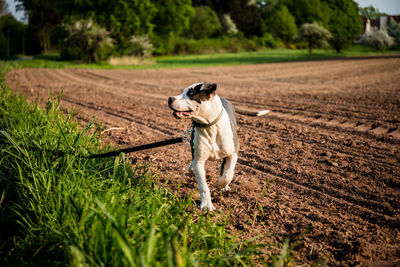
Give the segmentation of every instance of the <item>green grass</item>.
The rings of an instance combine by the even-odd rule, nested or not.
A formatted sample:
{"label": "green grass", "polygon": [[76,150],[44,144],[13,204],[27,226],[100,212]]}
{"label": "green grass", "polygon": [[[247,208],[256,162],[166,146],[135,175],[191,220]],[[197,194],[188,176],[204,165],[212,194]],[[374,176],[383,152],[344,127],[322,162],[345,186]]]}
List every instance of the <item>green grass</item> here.
{"label": "green grass", "polygon": [[179,192],[171,192],[158,182],[158,177],[150,172],[148,165],[128,162],[124,155],[105,159],[89,159],[81,156],[105,151],[111,147],[100,148],[100,125],[91,122],[82,129],[72,115],[64,115],[58,107],[59,97],[50,98],[45,109],[29,103],[21,96],[15,95],[2,83],[0,93],[0,226],[1,231],[0,262],[1,266],[49,265],[98,266],[188,266],[207,265],[216,266],[239,265],[252,265],[254,261],[262,262],[266,260],[277,265],[291,261],[287,246],[283,246],[284,257],[278,255],[264,259],[265,255],[259,255],[259,245],[253,245],[249,242],[236,242],[237,238],[226,231],[226,225],[229,221],[229,216],[217,211],[214,215],[199,213],[193,198],[182,198]]}
{"label": "green grass", "polygon": [[22,60],[0,61],[0,79],[9,70],[13,68],[86,68],[109,69],[138,69],[161,68],[171,68],[194,67],[251,64],[312,60],[331,59],[377,55],[392,53],[395,51],[387,51],[379,52],[360,46],[355,46],[338,55],[334,50],[315,49],[312,55],[308,54],[307,50],[273,49],[265,50],[254,52],[228,53],[216,53],[196,55],[164,56],[155,57],[155,64],[146,65],[112,66],[107,63],[89,64],[78,64],[73,62],[60,60],[58,54],[52,54],[36,57],[31,60]]}
{"label": "green grass", "polygon": [[311,60],[331,59],[364,56],[388,54],[391,51],[379,52],[374,51],[361,47],[354,47],[338,55],[334,50],[315,50],[311,56],[306,50],[274,49],[252,52],[230,53],[195,55],[177,56],[165,56],[156,58],[157,63],[155,66],[165,67],[206,66],[240,65],[243,64],[256,64],[280,62],[302,61]]}

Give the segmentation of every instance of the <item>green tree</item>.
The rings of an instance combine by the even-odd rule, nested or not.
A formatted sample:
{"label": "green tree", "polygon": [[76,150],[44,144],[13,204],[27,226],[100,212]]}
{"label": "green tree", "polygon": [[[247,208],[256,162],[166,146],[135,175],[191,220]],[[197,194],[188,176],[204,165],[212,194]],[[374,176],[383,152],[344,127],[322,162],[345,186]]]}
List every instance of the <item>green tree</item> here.
{"label": "green tree", "polygon": [[325,27],[329,26],[328,25],[330,10],[326,3],[322,2],[319,0],[284,0],[284,2],[287,6],[291,14],[295,17],[296,23],[299,26],[305,23],[310,23],[317,22],[321,23]]}
{"label": "green tree", "polygon": [[194,7],[201,6],[208,6],[217,13],[220,18],[223,14],[229,14],[230,10],[230,1],[222,0],[192,0],[192,4]]}
{"label": "green tree", "polygon": [[190,22],[190,26],[188,32],[190,36],[196,39],[200,39],[210,37],[216,33],[217,31],[221,30],[221,25],[217,15],[209,6],[200,6],[195,8],[196,13],[192,18]]}
{"label": "green tree", "polygon": [[376,9],[372,6],[366,6],[368,7],[360,8],[360,15],[367,18],[371,20],[372,19],[376,19],[380,17],[380,14],[379,9]]}
{"label": "green tree", "polygon": [[395,43],[394,45],[398,48],[400,48],[400,23],[398,23],[394,20],[392,20],[389,25],[387,29],[388,34],[394,39]]}
{"label": "green tree", "polygon": [[0,17],[0,58],[8,58],[20,53],[23,53],[23,35],[25,34],[25,30],[26,26],[22,23],[18,21],[10,14],[7,14]]}
{"label": "green tree", "polygon": [[155,54],[167,54],[172,53],[179,38],[189,27],[191,18],[195,15],[195,11],[191,4],[191,0],[153,0],[157,10],[152,22],[154,26],[154,34],[152,41],[155,47]]}
{"label": "green tree", "polygon": [[313,48],[317,48],[322,47],[328,45],[328,40],[333,37],[332,36],[329,31],[317,23],[316,22],[312,23],[304,23],[299,29],[298,34],[298,38],[301,40],[307,41],[309,50],[309,54],[313,54],[312,53]]}
{"label": "green tree", "polygon": [[97,12],[97,19],[98,23],[109,30],[113,39],[115,40],[120,54],[126,54],[130,49],[130,42],[132,35],[151,35],[153,28],[151,21],[153,19],[156,9],[154,5],[148,0],[127,0],[121,1],[104,1],[108,4],[113,4],[109,8],[113,11],[102,10],[102,13]]}
{"label": "green tree", "polygon": [[28,17],[29,29],[39,38],[42,51],[42,53],[47,53],[52,45],[50,41],[52,32],[55,28],[61,21],[61,17],[58,9],[56,8],[55,1],[51,0],[16,0],[17,4],[18,2],[17,8],[21,9],[23,7]]}
{"label": "green tree", "polygon": [[291,14],[288,9],[285,5],[281,5],[275,12],[273,12],[271,16],[266,19],[266,24],[267,30],[271,32],[275,37],[279,37],[282,41],[286,43],[290,41],[297,31],[297,27],[295,22],[295,18]]}
{"label": "green tree", "polygon": [[255,2],[246,0],[229,0],[228,3],[229,9],[229,13],[233,21],[236,25],[239,31],[243,32],[245,36],[249,37],[252,36],[262,36],[265,31],[265,25],[263,20],[259,9]]}
{"label": "green tree", "polygon": [[357,4],[352,0],[321,0],[328,5],[331,11],[328,27],[332,35],[331,43],[335,50],[339,53],[344,49],[350,46],[353,40],[359,36],[362,30],[362,22],[359,13],[359,9]]}
{"label": "green tree", "polygon": [[130,54],[131,46],[130,40],[133,35],[152,35],[153,25],[151,21],[154,17],[156,10],[156,6],[149,0],[127,0],[105,1],[87,0],[83,1],[69,0],[56,0],[58,9],[62,11],[62,12],[69,22],[84,18],[91,18],[97,23],[108,30],[111,36],[115,41],[116,49],[118,50],[118,54]]}
{"label": "green tree", "polygon": [[153,0],[154,5],[155,5],[157,10],[152,22],[155,25],[154,30],[154,34],[161,36],[168,36],[172,32],[179,35],[189,28],[191,18],[195,15],[195,11],[191,4],[191,0]]}

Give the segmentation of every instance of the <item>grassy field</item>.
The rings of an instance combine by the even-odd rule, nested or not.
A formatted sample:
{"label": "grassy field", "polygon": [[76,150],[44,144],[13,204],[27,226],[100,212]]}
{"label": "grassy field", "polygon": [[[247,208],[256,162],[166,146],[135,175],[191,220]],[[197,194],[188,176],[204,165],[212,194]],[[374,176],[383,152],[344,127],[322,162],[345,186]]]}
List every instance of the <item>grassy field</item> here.
{"label": "grassy field", "polygon": [[158,177],[149,171],[148,165],[128,162],[123,155],[106,159],[88,159],[83,156],[111,149],[110,147],[102,148],[99,136],[101,126],[91,122],[82,129],[72,115],[64,115],[58,108],[59,97],[50,98],[45,109],[41,109],[35,104],[29,103],[21,96],[16,96],[2,83],[0,93],[0,227],[1,231],[0,262],[2,266],[48,265],[101,266],[184,266],[210,265],[215,266],[240,265],[250,265],[254,262],[268,262],[273,265],[288,263],[291,259],[286,246],[282,247],[282,255],[267,257],[258,250],[266,245],[253,245],[249,242],[238,242],[240,238],[227,232],[226,225],[229,221],[229,213],[216,212],[211,215],[199,212],[193,199],[181,198],[179,192],[171,192],[158,182]]}
{"label": "grassy field", "polygon": [[196,55],[176,56],[165,56],[156,58],[156,62],[155,67],[162,67],[209,66],[237,65],[246,64],[258,64],[280,62],[282,62],[316,60],[331,59],[355,57],[363,56],[380,55],[390,53],[390,51],[381,52],[377,52],[367,48],[361,47],[354,47],[340,54],[339,54],[332,50],[327,50],[317,49],[310,56],[306,50],[274,49],[252,52],[233,53],[213,54]]}
{"label": "grassy field", "polygon": [[379,52],[363,47],[356,46],[338,55],[334,50],[318,50],[317,48],[311,56],[306,50],[274,49],[252,52],[230,53],[219,53],[195,55],[165,56],[155,57],[152,64],[132,65],[118,65],[114,66],[104,62],[95,64],[80,64],[69,61],[61,61],[58,54],[51,54],[32,58],[34,59],[22,60],[0,61],[0,77],[4,77],[5,72],[13,68],[92,68],[103,69],[133,69],[156,68],[172,68],[191,67],[214,66],[269,63],[278,62],[300,61],[313,60],[332,59],[365,56],[373,56],[399,52],[389,51]]}

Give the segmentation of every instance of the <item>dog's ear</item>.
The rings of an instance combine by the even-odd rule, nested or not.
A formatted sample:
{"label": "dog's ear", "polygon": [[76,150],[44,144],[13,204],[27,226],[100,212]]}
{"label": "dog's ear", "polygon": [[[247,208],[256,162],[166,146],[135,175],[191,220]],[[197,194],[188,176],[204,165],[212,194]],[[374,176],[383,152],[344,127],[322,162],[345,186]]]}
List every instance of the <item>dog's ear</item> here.
{"label": "dog's ear", "polygon": [[216,89],[217,87],[215,83],[210,83],[204,82],[195,86],[187,92],[187,94],[190,98],[191,99],[196,101],[199,103],[212,99],[216,94]]}
{"label": "dog's ear", "polygon": [[193,90],[196,92],[200,92],[200,91],[202,88],[203,84],[200,83],[194,87]]}
{"label": "dog's ear", "polygon": [[215,83],[211,83],[203,82],[202,88],[201,90],[206,92],[207,95],[212,96],[216,94],[217,84]]}

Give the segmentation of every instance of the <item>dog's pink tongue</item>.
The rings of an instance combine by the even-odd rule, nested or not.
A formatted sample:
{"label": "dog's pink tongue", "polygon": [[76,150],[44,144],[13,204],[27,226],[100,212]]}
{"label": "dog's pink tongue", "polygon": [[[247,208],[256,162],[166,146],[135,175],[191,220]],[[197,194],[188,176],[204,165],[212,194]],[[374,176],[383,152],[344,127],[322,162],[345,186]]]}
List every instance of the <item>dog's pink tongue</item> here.
{"label": "dog's pink tongue", "polygon": [[180,117],[185,117],[191,114],[190,113],[190,112],[179,111],[175,113]]}
{"label": "dog's pink tongue", "polygon": [[181,118],[185,118],[184,117],[183,113],[185,112],[175,111],[174,110],[173,114],[175,117],[183,119]]}

